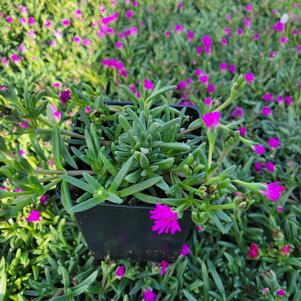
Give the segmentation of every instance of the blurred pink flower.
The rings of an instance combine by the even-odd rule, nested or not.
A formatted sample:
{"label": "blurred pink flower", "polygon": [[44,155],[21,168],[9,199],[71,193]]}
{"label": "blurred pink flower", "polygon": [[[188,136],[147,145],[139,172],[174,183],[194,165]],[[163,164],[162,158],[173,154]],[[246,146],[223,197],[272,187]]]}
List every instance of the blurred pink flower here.
{"label": "blurred pink flower", "polygon": [[263,116],[267,117],[271,115],[272,115],[272,109],[270,107],[264,106],[266,107],[263,107],[261,112]]}
{"label": "blurred pink flower", "polygon": [[78,36],[74,36],[73,41],[74,43],[79,44],[81,42],[81,38]]}
{"label": "blurred pink flower", "polygon": [[236,72],[236,66],[233,64],[229,64],[228,67],[229,72],[233,74]]}
{"label": "blurred pink flower", "polygon": [[276,291],[278,296],[282,297],[286,295],[286,291],[282,289],[277,289],[277,291]]}
{"label": "blurred pink flower", "polygon": [[188,31],[187,33],[187,37],[188,41],[192,41],[194,37],[194,32],[192,31]]}
{"label": "blurred pink flower", "polygon": [[27,218],[27,221],[30,222],[35,222],[40,221],[41,215],[39,211],[33,210],[32,210]]}
{"label": "blurred pink flower", "polygon": [[286,96],[285,99],[285,101],[287,105],[291,105],[293,102],[293,98],[290,96]]}
{"label": "blurred pink flower", "polygon": [[181,250],[180,255],[185,256],[187,256],[191,254],[191,252],[190,248],[188,244],[183,244]]}
{"label": "blurred pink flower", "polygon": [[28,24],[33,25],[35,24],[35,18],[32,16],[31,15],[28,19]]}
{"label": "blurred pink flower", "polygon": [[278,207],[277,205],[277,212],[282,213],[284,209],[283,206],[279,205]]}
{"label": "blurred pink flower", "polygon": [[65,90],[60,93],[60,97],[59,97],[63,106],[70,100],[72,96],[71,97],[71,92],[68,88],[67,90]]}
{"label": "blurred pink flower", "polygon": [[281,251],[282,255],[286,256],[287,254],[288,256],[291,250],[291,246],[289,245],[284,245],[281,249]]}
{"label": "blurred pink flower", "polygon": [[267,92],[262,96],[262,98],[264,101],[268,101],[268,102],[272,101],[273,97],[273,95],[271,93]]}
{"label": "blurred pink flower", "polygon": [[211,112],[204,114],[202,117],[203,122],[204,122],[206,127],[209,129],[213,127],[218,127],[218,125],[220,117],[220,112]]}
{"label": "blurred pink flower", "polygon": [[273,26],[274,31],[281,32],[285,31],[284,30],[284,26],[285,27],[284,23],[281,23],[280,21],[275,24]]}
{"label": "blurred pink flower", "polygon": [[244,109],[242,107],[236,106],[238,107],[235,107],[233,111],[231,113],[231,117],[234,118],[242,118],[244,115]]}
{"label": "blurred pink flower", "polygon": [[48,19],[46,19],[44,23],[44,27],[48,28],[47,29],[51,28],[52,25],[50,20]]}
{"label": "blurred pink flower", "polygon": [[46,195],[42,195],[40,198],[41,205],[42,203],[43,205],[46,204],[47,200],[47,196]]}
{"label": "blurred pink flower", "polygon": [[249,259],[253,259],[253,260],[258,258],[260,255],[260,250],[257,244],[255,243],[251,243],[251,244],[248,251],[248,257]]}
{"label": "blurred pink flower", "polygon": [[255,171],[260,172],[262,171],[262,166],[260,162],[256,162],[255,161],[254,166]]}
{"label": "blurred pink flower", "polygon": [[161,261],[161,266],[160,275],[164,275],[166,272],[169,266],[169,263],[164,260]]}
{"label": "blurred pink flower", "polygon": [[269,161],[268,160],[265,164],[265,166],[268,172],[273,173],[275,170],[275,166],[273,162]]}
{"label": "blurred pink flower", "polygon": [[227,66],[228,68],[227,63],[223,62],[221,62],[220,65],[220,70],[223,74],[224,73],[227,71]]}
{"label": "blurred pink flower", "polygon": [[204,102],[207,107],[210,107],[212,101],[211,97],[205,97]]}
{"label": "blurred pink flower", "polygon": [[8,23],[12,23],[13,22],[13,18],[10,16],[6,17],[7,24]]}
{"label": "blurred pink flower", "polygon": [[63,26],[66,27],[70,26],[70,24],[71,24],[69,19],[63,19],[62,22]]}
{"label": "blurred pink flower", "polygon": [[211,94],[214,93],[215,89],[215,85],[213,83],[209,83],[207,89],[207,93]]}
{"label": "blurred pink flower", "polygon": [[125,273],[125,266],[123,265],[119,265],[121,266],[118,266],[115,272],[115,274],[116,276],[121,278],[124,277]]}
{"label": "blurred pink flower", "polygon": [[154,86],[153,82],[149,80],[145,79],[144,82],[144,86],[146,90],[152,90]]}
{"label": "blurred pink flower", "polygon": [[145,290],[143,293],[143,295],[144,301],[155,301],[156,299],[156,295],[153,291],[152,289],[147,289],[149,290]]}
{"label": "blurred pink flower", "polygon": [[281,44],[286,44],[288,39],[286,38],[288,37],[282,36],[282,38],[281,36],[279,40]]}
{"label": "blurred pink flower", "polygon": [[264,146],[259,144],[256,144],[252,146],[253,151],[259,155],[263,155],[265,152],[265,148]]}
{"label": "blurred pink flower", "polygon": [[92,110],[91,107],[92,106],[86,106],[85,108],[85,112],[86,114],[90,114]]}
{"label": "blurred pink flower", "polygon": [[178,218],[177,213],[172,210],[169,206],[160,204],[156,204],[156,207],[152,210],[150,212],[150,217],[153,221],[154,219],[154,224],[152,228],[152,231],[158,231],[159,236],[160,235],[164,232],[166,235],[169,231],[172,235],[173,234],[178,231],[181,231],[181,228],[178,222]]}
{"label": "blurred pink flower", "polygon": [[279,147],[281,143],[279,139],[274,137],[270,137],[268,140],[268,145],[269,145],[271,149],[275,149]]}
{"label": "blurred pink flower", "polygon": [[279,182],[273,182],[269,184],[266,184],[266,188],[267,189],[260,191],[265,197],[274,202],[277,202],[280,198],[282,193],[285,189],[285,187],[280,185],[279,186]]}
{"label": "blurred pink flower", "polygon": [[179,24],[176,24],[175,27],[175,31],[178,33],[183,31],[183,26]]}
{"label": "blurred pink flower", "polygon": [[250,3],[249,3],[245,5],[245,10],[249,12],[253,11],[253,5]]}
{"label": "blurred pink flower", "polygon": [[237,34],[238,36],[242,36],[244,33],[243,29],[239,27],[237,30]]}
{"label": "blurred pink flower", "polygon": [[133,11],[132,10],[128,10],[128,12],[127,10],[125,14],[128,19],[131,19],[133,16]]}
{"label": "blurred pink flower", "polygon": [[252,73],[247,73],[247,75],[246,73],[244,77],[245,79],[248,83],[253,83],[254,79],[254,74]]}

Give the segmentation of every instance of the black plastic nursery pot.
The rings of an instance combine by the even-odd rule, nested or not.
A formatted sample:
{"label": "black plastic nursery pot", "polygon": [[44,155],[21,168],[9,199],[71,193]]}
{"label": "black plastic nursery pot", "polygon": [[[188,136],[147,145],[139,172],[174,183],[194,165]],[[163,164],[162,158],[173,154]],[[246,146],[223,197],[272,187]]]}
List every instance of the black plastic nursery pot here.
{"label": "black plastic nursery pot", "polygon": [[[135,205],[126,205],[105,202],[85,211],[74,214],[84,239],[93,256],[98,259],[104,259],[108,254],[111,259],[120,259],[122,258],[131,259],[142,262],[146,261],[175,260],[180,253],[181,248],[189,236],[192,231],[192,223],[190,210],[184,212],[183,217],[178,221],[181,227],[181,231],[174,234],[162,234],[160,235],[156,232],[152,231],[153,222],[150,218],[150,211],[156,206],[148,204],[139,206]],[[189,122],[201,117],[197,108],[190,106],[186,108],[186,114],[190,117]],[[131,105],[131,103],[109,102],[108,105]],[[184,107],[177,105],[172,105],[179,110]],[[158,203],[160,203],[160,198],[158,195]]]}

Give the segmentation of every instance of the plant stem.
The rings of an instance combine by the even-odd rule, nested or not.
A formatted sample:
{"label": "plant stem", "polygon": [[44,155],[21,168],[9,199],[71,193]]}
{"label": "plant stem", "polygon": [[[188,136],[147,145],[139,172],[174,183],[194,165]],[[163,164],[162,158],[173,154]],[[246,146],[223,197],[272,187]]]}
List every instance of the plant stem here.
{"label": "plant stem", "polygon": [[[68,136],[75,138],[82,139],[80,140],[85,140],[85,136],[77,133],[75,133],[71,131],[66,130],[62,130],[59,132],[63,135]],[[37,131],[44,132],[52,132],[52,129],[37,129]]]}
{"label": "plant stem", "polygon": [[197,126],[186,129],[180,132],[179,134],[184,134],[189,133],[201,127],[201,125],[199,126]]}
{"label": "plant stem", "polygon": [[210,169],[212,162],[212,158],[214,147],[214,142],[210,141],[210,140],[209,138],[209,142],[208,157],[208,170]]}
{"label": "plant stem", "polygon": [[[35,170],[34,172],[37,174],[45,175],[60,174],[64,174],[66,173],[60,170]],[[68,173],[66,174],[74,176],[78,175],[82,175],[84,171],[85,172],[90,174],[94,174],[94,171],[90,170],[70,170],[66,172]]]}
{"label": "plant stem", "polygon": [[228,204],[212,205],[209,206],[209,209],[212,210],[218,210],[222,209],[220,210],[227,209],[232,209],[236,208],[236,205],[233,203],[228,203]]}

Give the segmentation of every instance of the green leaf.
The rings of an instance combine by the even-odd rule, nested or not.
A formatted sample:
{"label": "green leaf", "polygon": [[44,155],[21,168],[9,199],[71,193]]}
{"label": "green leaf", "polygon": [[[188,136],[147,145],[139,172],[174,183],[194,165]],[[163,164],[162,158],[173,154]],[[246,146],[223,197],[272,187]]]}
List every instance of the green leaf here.
{"label": "green leaf", "polygon": [[109,192],[107,196],[107,200],[111,202],[119,204],[123,203],[123,200],[121,198],[114,194]]}
{"label": "green leaf", "polygon": [[119,194],[122,197],[128,196],[144,190],[153,186],[158,183],[162,180],[162,177],[158,176],[160,177],[154,177],[137,184],[131,186],[120,191]]}
{"label": "green leaf", "polygon": [[210,260],[208,260],[207,263],[208,268],[209,272],[211,275],[219,291],[222,295],[225,295],[225,290],[222,282],[220,277],[217,272],[214,266]]}
{"label": "green leaf", "polygon": [[183,289],[183,292],[188,301],[199,301],[197,299],[190,294],[187,290]]}
{"label": "green leaf", "polygon": [[172,152],[187,152],[191,150],[190,146],[184,143],[176,142],[165,142],[159,145],[161,149],[162,147],[163,151]]}
{"label": "green leaf", "polygon": [[69,212],[71,213],[75,213],[85,211],[92,208],[105,201],[105,198],[99,197],[95,197],[88,199],[89,200],[83,202],[76,205],[71,208],[70,208]]}
{"label": "green leaf", "polygon": [[153,90],[155,91],[144,101],[147,103],[148,103],[155,98],[159,97],[162,94],[166,93],[168,91],[172,90],[177,86],[166,86],[168,87],[163,87],[157,90]]}
{"label": "green leaf", "polygon": [[62,166],[61,153],[61,141],[60,130],[58,126],[56,125],[54,125],[53,134],[52,132],[53,146],[54,159],[56,167],[56,168],[60,170],[64,170],[64,167]]}
{"label": "green leaf", "polygon": [[6,258],[2,257],[0,263],[0,301],[4,301],[6,298],[6,294],[7,280],[5,264],[5,259]]}
{"label": "green leaf", "polygon": [[132,155],[124,164],[114,179],[109,189],[110,192],[116,192],[119,187],[126,176],[130,170],[130,169],[132,166],[132,165],[134,158]]}
{"label": "green leaf", "polygon": [[63,206],[68,213],[70,209],[71,209],[73,205],[72,200],[70,195],[69,186],[67,182],[66,181],[62,181],[61,186],[61,201],[63,205]]}
{"label": "green leaf", "polygon": [[85,292],[88,288],[96,279],[98,275],[98,270],[96,270],[88,277],[86,279],[76,286],[72,288],[72,294],[74,297],[79,295]]}
{"label": "green leaf", "polygon": [[83,190],[92,193],[90,194],[94,194],[95,192],[95,188],[90,185],[74,177],[73,177],[66,175],[62,175],[61,178],[71,184]]}
{"label": "green leaf", "polygon": [[83,176],[87,183],[96,190],[100,188],[102,188],[101,184],[93,177],[89,174],[87,172],[83,172]]}
{"label": "green leaf", "polygon": [[98,157],[100,161],[102,161],[103,164],[106,169],[111,175],[115,177],[117,175],[117,171],[115,167],[113,165],[105,155],[105,153],[104,155],[102,151],[103,149],[103,148],[99,150]]}
{"label": "green leaf", "polygon": [[172,206],[178,206],[182,204],[188,199],[184,198],[178,198],[180,199],[174,198],[162,198],[156,197],[142,193],[139,192],[134,194],[134,196],[138,199],[144,202],[152,204],[166,204]]}

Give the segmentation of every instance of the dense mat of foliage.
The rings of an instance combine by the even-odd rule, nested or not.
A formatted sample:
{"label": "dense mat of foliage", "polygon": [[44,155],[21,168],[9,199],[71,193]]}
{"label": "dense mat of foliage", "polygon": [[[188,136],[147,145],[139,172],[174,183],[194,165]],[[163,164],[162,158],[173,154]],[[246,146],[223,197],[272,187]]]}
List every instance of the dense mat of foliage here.
{"label": "dense mat of foliage", "polygon": [[[256,141],[258,148],[253,148],[241,143],[237,144],[224,162],[224,168],[236,164],[236,175],[243,181],[271,183],[279,181],[286,189],[276,203],[254,195],[246,211],[235,210],[219,223],[196,228],[193,235],[176,262],[149,263],[145,264],[124,260],[114,262],[108,259],[100,262],[93,259],[84,244],[75,223],[55,194],[34,201],[15,216],[6,210],[5,201],[1,201],[0,300],[142,300],[177,300],[301,300],[301,253],[300,249],[301,229],[301,188],[301,92],[301,5],[300,1],[186,1],[103,1],[102,5],[93,1],[76,3],[69,1],[35,1],[24,4],[20,1],[1,1],[0,70],[0,186],[3,191],[18,192],[22,185],[12,181],[2,164],[8,159],[25,157],[32,165],[54,168],[52,144],[41,145],[34,135],[27,135],[27,118],[31,120],[42,111],[46,113],[45,98],[49,98],[53,106],[46,111],[67,131],[71,129],[72,117],[79,104],[88,115],[96,104],[85,96],[77,98],[77,107],[70,101],[63,103],[62,91],[70,90],[73,97],[91,86],[96,88],[100,100],[128,100],[128,96],[119,86],[124,85],[139,98],[138,77],[143,67],[148,88],[160,80],[164,86],[176,85],[176,89],[161,101],[215,107],[222,105],[229,93],[233,78],[242,73],[247,83],[244,94],[221,114],[221,123],[239,132],[242,138]],[[30,222],[28,218],[32,208],[42,213],[39,222]],[[13,104],[17,94],[22,101],[19,105],[22,116],[14,116]],[[43,151],[44,161],[38,162],[36,153]]]}

